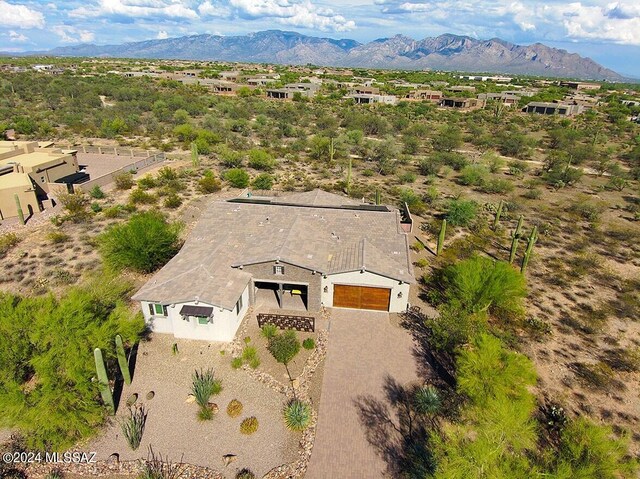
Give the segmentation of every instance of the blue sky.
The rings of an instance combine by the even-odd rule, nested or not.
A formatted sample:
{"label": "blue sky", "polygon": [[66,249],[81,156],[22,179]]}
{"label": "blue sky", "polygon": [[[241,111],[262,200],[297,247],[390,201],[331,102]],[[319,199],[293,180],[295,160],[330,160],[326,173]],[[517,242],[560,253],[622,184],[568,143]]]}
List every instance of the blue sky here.
{"label": "blue sky", "polygon": [[0,0],[0,51],[21,51],[49,49],[56,46],[87,42],[102,44],[172,37],[201,33],[232,35],[271,29],[293,30],[306,34],[336,38],[351,38],[363,42],[400,33],[418,39],[445,33],[463,34],[482,39],[497,37],[520,44],[540,42],[587,56],[621,73],[640,77],[640,2],[636,0],[587,0],[574,2],[519,0],[430,0],[128,0],[75,0],[67,1],[27,0]]}

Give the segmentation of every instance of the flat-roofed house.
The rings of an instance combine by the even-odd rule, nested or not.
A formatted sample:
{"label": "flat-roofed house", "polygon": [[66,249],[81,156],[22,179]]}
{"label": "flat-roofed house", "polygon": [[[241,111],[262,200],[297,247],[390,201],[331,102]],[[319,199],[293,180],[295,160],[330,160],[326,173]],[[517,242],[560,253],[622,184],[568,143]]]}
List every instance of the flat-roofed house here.
{"label": "flat-roofed house", "polygon": [[522,110],[523,112],[550,115],[572,116],[584,112],[584,106],[579,104],[559,103],[551,102],[529,102]]}
{"label": "flat-roofed house", "polygon": [[506,106],[511,106],[517,104],[520,100],[520,96],[504,92],[499,93],[486,93],[478,94],[477,98],[484,101],[490,100],[504,104]]}
{"label": "flat-roofed house", "polygon": [[398,209],[367,204],[319,190],[276,197],[241,197],[227,201],[214,201],[210,203],[178,254],[148,281],[132,298],[140,302],[146,321],[154,332],[172,334],[176,337],[220,341],[232,340],[249,306],[266,311],[304,311],[317,313],[324,307],[332,307],[400,312],[407,308],[410,284],[415,282],[409,254],[407,234],[402,226],[402,215]]}
{"label": "flat-roofed house", "polygon": [[266,95],[268,98],[281,99],[293,99],[297,93],[302,97],[309,98],[313,98],[320,89],[320,85],[313,83],[290,83],[281,88],[266,89]]}
{"label": "flat-roofed house", "polygon": [[469,109],[481,108],[485,105],[485,101],[480,99],[474,98],[463,98],[443,97],[439,104],[442,107],[448,108]]}
{"label": "flat-roofed house", "polygon": [[14,141],[0,141],[0,219],[11,217],[18,215],[15,195],[17,194],[24,213],[26,214],[38,211],[43,201],[48,199],[56,187],[67,189],[68,185],[88,180],[88,175],[79,171],[75,150],[64,150],[48,147],[42,147],[36,142]]}
{"label": "flat-roofed house", "polygon": [[395,105],[397,102],[397,97],[393,95],[367,94],[358,94],[355,93],[344,96],[348,99],[352,99],[358,104],[384,104]]}
{"label": "flat-roofed house", "polygon": [[434,90],[417,89],[409,92],[405,95],[405,99],[419,101],[427,101],[440,102],[443,96],[442,92]]}

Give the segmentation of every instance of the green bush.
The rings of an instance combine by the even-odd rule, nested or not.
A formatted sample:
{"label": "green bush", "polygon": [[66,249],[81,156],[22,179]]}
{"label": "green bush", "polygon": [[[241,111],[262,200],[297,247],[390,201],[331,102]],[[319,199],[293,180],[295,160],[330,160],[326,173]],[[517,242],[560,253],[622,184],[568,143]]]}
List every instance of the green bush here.
{"label": "green bush", "polygon": [[253,188],[260,190],[269,190],[273,187],[274,179],[272,175],[268,173],[260,173],[252,182]]}
{"label": "green bush", "polygon": [[103,191],[100,186],[96,185],[90,190],[89,194],[92,198],[97,199],[102,199],[106,197],[106,195]]}
{"label": "green bush", "polygon": [[275,336],[274,336],[269,340],[268,349],[276,361],[284,365],[288,374],[290,379],[292,379],[288,368],[289,362],[298,354],[301,345],[296,335],[295,331],[288,330]]}
{"label": "green bush", "polygon": [[97,202],[93,202],[90,207],[91,209],[94,213],[98,213],[102,211],[102,206]]}
{"label": "green bush", "polygon": [[149,273],[156,270],[167,262],[178,252],[180,245],[179,237],[182,226],[178,223],[168,223],[160,212],[151,211],[134,215],[127,223],[112,226],[98,237],[99,250],[107,266],[115,270],[130,269],[144,273]]}
{"label": "green bush", "polygon": [[138,180],[137,183],[139,189],[145,190],[149,189],[154,188],[158,186],[158,182],[156,180],[151,174],[148,174]]}
{"label": "green bush", "polygon": [[284,409],[283,414],[285,422],[287,428],[293,431],[302,431],[308,427],[311,420],[311,408],[309,404],[298,399],[294,399],[287,404]]}
{"label": "green bush", "polygon": [[249,176],[247,172],[242,169],[238,168],[234,168],[226,171],[224,175],[225,180],[227,180],[231,186],[238,188],[246,188],[249,184]]}
{"label": "green bush", "polygon": [[236,475],[235,479],[255,479],[256,477],[254,473],[248,469],[246,468],[242,468]]}
{"label": "green bush", "polygon": [[129,202],[133,204],[152,204],[157,201],[157,197],[154,195],[148,193],[140,188],[136,188],[130,193],[129,198]]}
{"label": "green bush", "polygon": [[259,170],[272,171],[276,164],[276,162],[270,154],[262,150],[256,149],[251,149],[248,153],[249,160],[248,161],[248,165],[252,168]]}
{"label": "green bush", "polygon": [[70,237],[70,235],[59,230],[54,230],[47,233],[47,239],[53,244],[60,244],[69,241]]}
{"label": "green bush", "polygon": [[244,419],[240,425],[240,432],[243,434],[250,435],[256,432],[258,428],[258,421],[256,417],[252,416]]}
{"label": "green bush", "polygon": [[227,407],[227,413],[230,417],[234,418],[240,415],[243,409],[243,406],[241,402],[236,399],[232,399],[229,403]]}
{"label": "green bush", "polygon": [[213,193],[219,191],[221,188],[220,180],[216,179],[212,172],[209,174],[205,174],[198,182],[198,188],[202,193],[207,194]]}
{"label": "green bush", "polygon": [[5,233],[0,236],[0,258],[2,258],[16,245],[20,242],[19,237],[14,233]]}
{"label": "green bush", "polygon": [[[92,435],[105,420],[106,414],[93,379],[97,376],[92,352],[95,347],[102,348],[107,365],[115,364],[114,336],[120,333],[125,343],[134,344],[144,329],[144,321],[140,315],[132,315],[127,305],[133,287],[121,279],[102,274],[82,285],[69,288],[59,298],[52,295],[36,297],[21,297],[0,293],[0,338],[11,338],[11,348],[0,347],[0,423],[5,427],[18,430],[25,438],[26,446],[33,450],[59,451],[68,449],[79,441]],[[108,375],[114,378],[116,371],[109,368]]]}
{"label": "green bush", "polygon": [[123,172],[113,176],[113,178],[115,185],[118,190],[126,190],[131,189],[134,185],[133,174],[130,172]]}
{"label": "green bush", "polygon": [[307,350],[310,350],[315,348],[315,342],[313,338],[309,337],[309,338],[304,339],[302,343],[302,347]]}
{"label": "green bush", "polygon": [[165,199],[163,204],[167,208],[174,209],[179,207],[182,203],[182,199],[175,192],[171,192]]}
{"label": "green bush", "polygon": [[262,336],[266,338],[268,340],[278,334],[278,328],[274,324],[268,323],[261,328],[261,332]]}
{"label": "green bush", "polygon": [[111,219],[121,217],[125,212],[124,208],[120,205],[114,205],[114,206],[107,208],[103,210],[103,215],[107,218]]}
{"label": "green bush", "polygon": [[510,181],[506,179],[493,177],[489,179],[482,184],[481,189],[484,192],[494,194],[502,194],[512,192],[514,189],[514,184]]}
{"label": "green bush", "polygon": [[476,202],[472,200],[455,199],[449,202],[446,215],[447,222],[453,226],[468,226],[476,217],[478,206]]}
{"label": "green bush", "polygon": [[199,405],[198,420],[210,420],[213,416],[213,411],[209,406],[209,400],[211,396],[219,394],[222,390],[222,384],[221,380],[215,378],[213,370],[210,368],[205,371],[195,371],[192,377],[192,386],[191,390],[196,402]]}
{"label": "green bush", "polygon": [[464,185],[479,186],[483,185],[486,181],[489,175],[489,171],[484,165],[476,164],[472,164],[466,166],[461,170],[459,179],[460,183]]}
{"label": "green bush", "polygon": [[137,450],[141,442],[147,415],[143,405],[136,407],[131,407],[129,410],[129,417],[122,419],[120,423],[122,433],[131,449],[133,450]]}
{"label": "green bush", "polygon": [[243,363],[244,363],[242,358],[240,357],[236,357],[231,360],[231,367],[234,369],[238,369],[242,367]]}
{"label": "green bush", "polygon": [[86,221],[90,215],[87,209],[90,201],[88,197],[80,190],[73,193],[63,193],[58,195],[58,199],[66,213],[65,218],[75,223]]}

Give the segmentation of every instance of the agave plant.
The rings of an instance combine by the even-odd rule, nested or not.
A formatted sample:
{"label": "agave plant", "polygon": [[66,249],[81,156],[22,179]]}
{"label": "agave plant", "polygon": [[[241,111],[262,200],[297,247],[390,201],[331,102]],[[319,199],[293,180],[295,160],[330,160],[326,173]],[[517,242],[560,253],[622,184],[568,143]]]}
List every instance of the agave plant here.
{"label": "agave plant", "polygon": [[283,412],[285,423],[288,429],[295,431],[302,431],[307,428],[311,419],[311,408],[309,404],[298,399],[294,399],[287,404]]}

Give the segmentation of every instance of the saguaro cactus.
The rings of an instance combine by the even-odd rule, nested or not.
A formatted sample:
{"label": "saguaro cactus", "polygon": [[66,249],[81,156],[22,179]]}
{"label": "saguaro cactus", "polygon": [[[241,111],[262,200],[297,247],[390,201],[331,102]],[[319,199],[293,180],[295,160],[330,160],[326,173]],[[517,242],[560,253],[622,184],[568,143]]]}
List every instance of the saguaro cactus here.
{"label": "saguaro cactus", "polygon": [[330,140],[329,149],[330,161],[332,164],[334,159],[335,153],[335,149],[334,138],[332,137],[331,136]]}
{"label": "saguaro cactus", "polygon": [[495,217],[493,225],[494,231],[497,227],[503,210],[504,202],[503,200],[500,200],[497,210],[495,214]]}
{"label": "saguaro cactus", "polygon": [[131,378],[129,366],[126,355],[121,336],[116,334],[115,340],[116,350],[119,367],[122,374],[124,380],[127,385],[131,385]]}
{"label": "saguaro cactus", "polygon": [[512,236],[512,240],[509,261],[509,263],[513,263],[516,253],[523,223],[523,216],[520,216],[518,222],[516,229]]}
{"label": "saguaro cactus", "polygon": [[111,414],[115,414],[115,408],[112,393],[111,391],[102,353],[100,348],[94,348],[94,356],[97,374],[101,395],[104,403],[110,410]]}
{"label": "saguaro cactus", "polygon": [[538,235],[537,230],[537,226],[534,226],[528,240],[528,242],[522,262],[521,269],[521,273],[524,273],[528,264],[534,245],[537,240]]}
{"label": "saguaro cactus", "polygon": [[446,219],[443,219],[442,222],[441,227],[438,238],[436,251],[436,255],[440,255],[442,251],[444,243],[446,232],[446,228],[447,224]]}
{"label": "saguaro cactus", "polygon": [[380,205],[381,203],[381,195],[379,190],[376,190],[375,195],[375,203],[376,205]]}
{"label": "saguaro cactus", "polygon": [[25,225],[24,215],[18,194],[15,194],[14,197],[16,205],[17,210],[17,214],[21,225]]}
{"label": "saguaro cactus", "polygon": [[346,190],[347,194],[349,193],[350,189],[351,180],[352,172],[352,160],[353,159],[349,158],[347,170],[346,183]]}
{"label": "saguaro cactus", "polygon": [[193,141],[191,144],[191,155],[192,163],[194,167],[198,167],[199,165],[199,154],[197,144]]}

